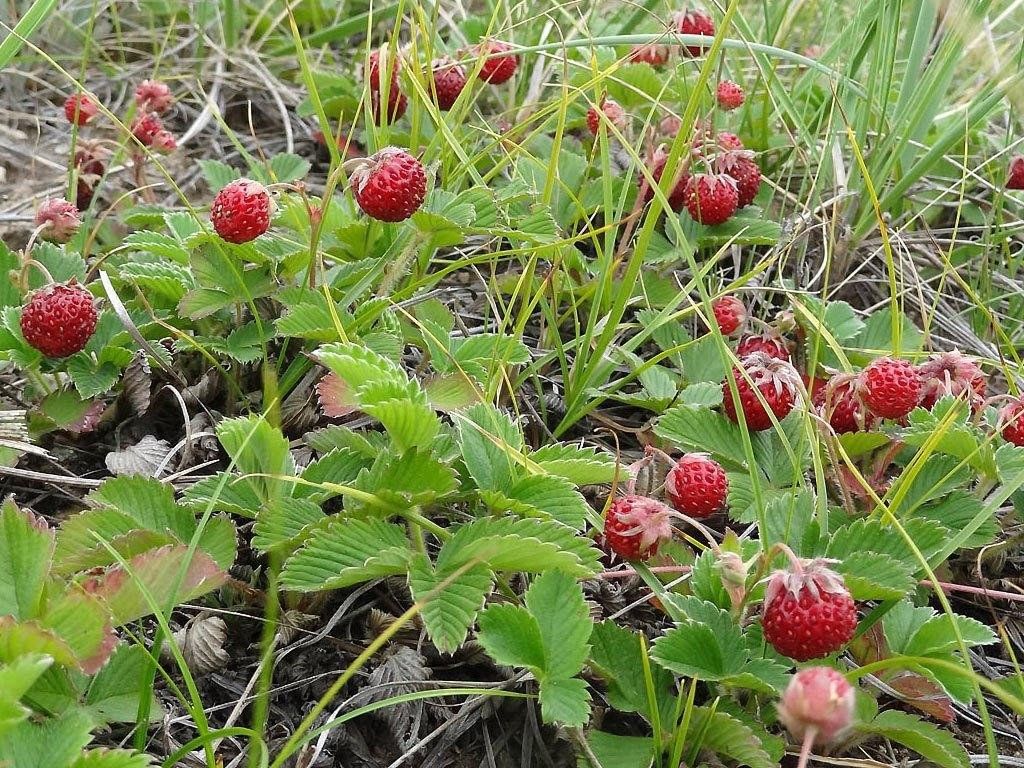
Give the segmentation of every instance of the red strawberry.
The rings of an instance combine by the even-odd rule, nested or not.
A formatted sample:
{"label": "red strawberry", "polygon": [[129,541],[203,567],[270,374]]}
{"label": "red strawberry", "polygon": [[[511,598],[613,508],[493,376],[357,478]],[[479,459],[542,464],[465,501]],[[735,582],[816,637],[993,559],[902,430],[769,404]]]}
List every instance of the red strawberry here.
{"label": "red strawberry", "polygon": [[[715,27],[713,19],[704,11],[695,9],[689,9],[674,14],[673,19],[675,27],[680,34],[714,37],[715,33]],[[708,46],[700,44],[684,46],[684,50],[689,56],[696,57],[701,55]]]}
{"label": "red strawberry", "polygon": [[725,222],[736,212],[739,199],[737,185],[731,177],[723,174],[697,174],[689,178],[684,191],[686,207],[692,218],[699,223],[707,225],[717,225]]}
{"label": "red strawberry", "polygon": [[837,434],[851,433],[863,430],[869,430],[876,426],[878,419],[864,407],[857,394],[855,381],[844,375],[832,379],[827,385],[818,387],[812,394],[812,402]]}
{"label": "red strawberry", "polygon": [[927,361],[918,367],[918,371],[924,383],[921,407],[931,409],[940,397],[949,395],[966,399],[974,411],[980,410],[985,400],[987,385],[986,377],[977,363],[956,351],[935,354]]}
{"label": "red strawberry", "polygon": [[39,231],[39,235],[47,240],[60,243],[67,242],[77,231],[81,224],[81,218],[77,207],[64,199],[52,198],[44,201],[40,206],[35,215],[35,224]]}
{"label": "red strawberry", "polygon": [[756,335],[748,335],[739,340],[736,351],[737,357],[741,359],[755,352],[761,352],[776,358],[787,361],[791,360],[790,353],[784,340],[779,336]]}
{"label": "red strawberry", "polygon": [[426,196],[426,172],[420,161],[404,150],[396,147],[386,147],[370,157],[353,161],[350,183],[357,203],[366,214],[381,221],[398,222],[407,219],[420,208]]}
{"label": "red strawberry", "polygon": [[[623,131],[626,126],[628,117],[625,111],[619,103],[609,97],[602,100],[600,109],[609,123],[615,126],[619,131]],[[596,108],[592,107],[588,111],[586,118],[588,127],[591,134],[597,136],[601,122],[600,114]]]}
{"label": "red strawberry", "polygon": [[1024,189],[1024,155],[1018,155],[1012,158],[1009,169],[1009,174],[1006,186],[1010,190],[1020,190]]}
{"label": "red strawberry", "polygon": [[747,311],[745,306],[739,298],[731,295],[727,295],[720,298],[712,303],[712,310],[717,324],[721,333],[725,336],[732,336],[743,326],[747,318]]}
{"label": "red strawberry", "polygon": [[634,63],[646,63],[653,67],[657,68],[662,66],[667,63],[670,53],[670,48],[668,45],[649,43],[634,46],[631,50],[628,57],[628,61]]}
{"label": "red strawberry", "polygon": [[728,482],[724,468],[706,454],[698,453],[690,453],[681,457],[669,471],[665,481],[666,496],[677,511],[694,518],[706,518],[724,506],[728,490]]}
{"label": "red strawberry", "polygon": [[135,101],[141,111],[163,113],[170,109],[174,100],[169,88],[165,83],[159,81],[146,79],[140,83],[135,92]]}
{"label": "red strawberry", "polygon": [[726,80],[718,83],[716,90],[716,99],[719,107],[727,112],[738,108],[744,103],[745,97],[744,91],[739,85],[734,82]]}
{"label": "red strawberry", "polygon": [[500,85],[512,78],[516,71],[519,63],[519,55],[512,53],[513,49],[511,45],[498,41],[486,41],[475,46],[475,55],[480,56],[486,56],[492,54],[507,54],[505,55],[492,56],[484,60],[480,72],[480,78],[493,85]]}
{"label": "red strawberry", "polygon": [[46,356],[53,358],[67,357],[82,350],[94,333],[97,322],[97,312],[93,296],[73,280],[67,284],[52,284],[33,293],[22,311],[20,323],[22,334],[26,342]]}
{"label": "red strawberry", "polygon": [[[387,122],[395,122],[401,119],[407,110],[408,104],[408,98],[396,87],[389,90],[387,101],[387,109],[386,118]],[[374,117],[379,123],[382,119],[381,96],[380,92],[375,92],[371,94],[371,110]]]}
{"label": "red strawberry", "polygon": [[[752,431],[762,431],[770,428],[772,423],[769,411],[778,421],[786,417],[794,407],[799,386],[799,375],[790,363],[756,351],[740,360],[742,368],[734,367],[732,371],[739,397],[739,405],[748,429]],[[733,398],[728,378],[723,381],[723,407],[726,414],[732,421],[738,422],[737,403]],[[758,396],[758,391],[765,403]]]}
{"label": "red strawberry", "polygon": [[797,671],[784,692],[778,707],[779,719],[800,744],[809,737],[813,744],[824,744],[838,740],[852,725],[856,698],[854,688],[840,672],[830,667],[817,666],[804,668]]}
{"label": "red strawberry", "polygon": [[718,132],[717,137],[718,145],[724,150],[741,150],[745,147],[739,137],[735,134],[727,132]]}
{"label": "red strawberry", "polygon": [[[344,159],[349,159],[363,157],[364,155],[362,147],[347,134],[341,132],[336,139],[336,146]],[[328,146],[328,140],[320,129],[314,129],[311,133],[311,137],[316,144],[325,148]],[[331,140],[335,140],[332,135]]]}
{"label": "red strawberry", "polygon": [[820,559],[802,561],[794,559],[790,567],[773,573],[767,584],[762,616],[762,625],[764,636],[777,652],[800,662],[829,655],[843,648],[852,637],[857,625],[857,609],[841,575],[827,567],[831,561]]}
{"label": "red strawberry", "polygon": [[651,498],[637,495],[629,495],[613,501],[606,513],[604,527],[604,540],[611,551],[626,560],[644,560],[654,555],[663,540],[672,539],[672,530],[670,519],[673,512],[661,502]]}
{"label": "red strawberry", "polygon": [[716,170],[729,176],[735,181],[738,195],[738,208],[746,207],[754,201],[761,185],[761,172],[753,157],[753,153],[746,150],[729,150],[717,156],[715,160]]}
{"label": "red strawberry", "polygon": [[81,93],[68,96],[64,104],[64,114],[69,123],[75,124],[80,127],[86,125],[99,114],[99,109],[97,103],[87,94]]}
{"label": "red strawberry", "polygon": [[397,90],[400,65],[397,55],[392,59],[388,46],[384,46],[369,53],[366,73],[366,77],[370,91],[378,93],[382,90],[380,72],[382,58],[386,68],[390,73],[390,85],[391,89]]}
{"label": "red strawberry", "polygon": [[916,367],[907,361],[884,357],[874,361],[861,373],[858,384],[860,393],[866,406],[879,418],[901,419],[911,412],[920,402],[923,392],[923,383]]}
{"label": "red strawberry", "polygon": [[166,130],[162,121],[156,113],[150,112],[137,117],[132,125],[132,133],[139,142],[145,146],[160,151],[172,151],[177,145],[174,136]]}
{"label": "red strawberry", "polygon": [[[679,179],[668,194],[668,202],[671,209],[678,212],[685,205],[685,192],[690,175],[683,169]],[[664,145],[660,145],[655,151],[649,165],[654,180],[659,183],[667,163],[668,154],[665,150]],[[654,198],[653,188],[649,185],[645,176],[641,175],[639,182],[640,186],[640,191],[646,203]],[[678,168],[683,163],[682,159],[677,166],[677,173],[679,173]]]}
{"label": "red strawberry", "polygon": [[1014,445],[1024,446],[1024,397],[1015,399],[1009,404],[1002,408],[999,415],[999,422],[1002,426],[1001,431],[1003,439]]}
{"label": "red strawberry", "polygon": [[233,181],[220,190],[216,196],[211,207],[211,220],[218,235],[227,242],[238,244],[250,242],[266,232],[269,228],[273,206],[270,194],[262,183],[244,178]]}
{"label": "red strawberry", "polygon": [[434,61],[432,65],[432,74],[437,103],[440,110],[447,111],[451,109],[467,83],[467,76],[464,68],[449,58],[445,57]]}

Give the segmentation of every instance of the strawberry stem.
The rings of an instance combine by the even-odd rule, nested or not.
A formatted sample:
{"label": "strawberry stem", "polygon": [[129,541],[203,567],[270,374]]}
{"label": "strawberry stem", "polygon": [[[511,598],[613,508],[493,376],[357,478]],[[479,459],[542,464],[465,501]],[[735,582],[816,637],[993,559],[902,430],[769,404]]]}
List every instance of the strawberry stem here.
{"label": "strawberry stem", "polygon": [[817,727],[811,725],[807,730],[804,737],[798,761],[797,768],[806,768],[809,760],[811,750],[818,731]]}

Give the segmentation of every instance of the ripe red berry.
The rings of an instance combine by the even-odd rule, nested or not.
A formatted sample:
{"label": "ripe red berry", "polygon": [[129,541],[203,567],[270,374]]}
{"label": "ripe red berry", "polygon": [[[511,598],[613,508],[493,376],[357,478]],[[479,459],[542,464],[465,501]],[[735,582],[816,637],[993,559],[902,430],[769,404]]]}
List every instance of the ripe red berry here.
{"label": "ripe red berry", "polygon": [[1009,173],[1006,188],[1014,190],[1020,190],[1024,189],[1024,155],[1018,155],[1012,158],[1009,169]]}
{"label": "ripe red berry", "polygon": [[694,220],[704,225],[717,225],[725,222],[736,212],[739,200],[737,185],[731,177],[724,174],[702,174],[691,176],[685,188],[685,203],[688,211]]}
{"label": "ripe red berry", "polygon": [[68,284],[52,284],[34,292],[22,311],[20,326],[26,342],[47,357],[54,358],[66,357],[82,350],[94,333],[97,321],[97,312],[93,295],[73,281]]}
{"label": "ripe red berry", "polygon": [[[624,131],[627,124],[628,117],[622,106],[616,101],[610,98],[606,98],[602,101],[600,110],[604,115],[606,119],[620,131]],[[588,111],[586,119],[588,128],[591,134],[595,136],[598,134],[599,128],[602,121],[598,109],[591,107]]]}
{"label": "ripe red berry", "polygon": [[784,692],[778,707],[779,719],[799,744],[810,734],[813,744],[826,744],[840,738],[852,725],[856,699],[855,690],[840,672],[830,667],[817,666],[798,670]]}
{"label": "ripe red berry", "polygon": [[781,337],[764,335],[749,335],[740,339],[736,351],[737,357],[741,359],[755,352],[760,352],[779,359],[787,361],[791,360],[790,352],[785,342]]}
{"label": "ripe red berry", "polygon": [[139,109],[144,112],[164,113],[172,106],[174,99],[167,84],[160,81],[146,79],[140,83],[135,92],[135,101]]}
{"label": "ripe red berry", "polygon": [[64,114],[69,123],[75,124],[80,127],[86,125],[99,114],[99,109],[97,104],[89,95],[82,93],[69,95],[64,104]]}
{"label": "ripe red berry", "polygon": [[432,65],[432,74],[438,107],[443,111],[449,111],[455,103],[467,83],[467,78],[465,70],[462,66],[448,58],[443,58],[434,61]]}
{"label": "ripe red berry", "polygon": [[404,150],[396,147],[386,147],[369,158],[352,161],[355,165],[350,178],[353,194],[360,208],[370,217],[387,222],[398,222],[407,219],[420,208],[426,196],[426,172],[420,161]]}
{"label": "ripe red berry", "polygon": [[901,419],[911,412],[920,402],[923,392],[923,383],[916,367],[907,361],[885,357],[873,361],[860,375],[858,386],[865,405],[879,418]]}
{"label": "ripe red berry", "polygon": [[176,148],[177,144],[173,134],[166,130],[162,121],[156,113],[150,112],[138,116],[132,124],[132,132],[135,138],[143,145],[159,151],[170,151]]}
{"label": "ripe red berry", "polygon": [[634,46],[631,50],[628,57],[628,61],[634,63],[646,63],[653,67],[658,68],[667,63],[670,55],[670,46],[661,44],[649,43]]}
{"label": "ripe red berry", "polygon": [[[761,352],[755,352],[741,359],[741,367],[734,367],[732,372],[739,397],[739,408],[742,412],[748,429],[752,431],[768,430],[772,425],[770,413],[778,420],[785,418],[793,409],[799,388],[799,374],[788,361],[778,359]],[[723,407],[726,414],[732,421],[738,422],[737,403],[734,399],[727,378],[723,382]]]}
{"label": "ripe red berry", "polygon": [[727,295],[720,298],[712,303],[712,310],[717,324],[721,333],[725,336],[732,336],[743,326],[747,318],[747,311],[745,306],[739,298],[731,295]]}
{"label": "ripe red berry", "polygon": [[666,496],[677,511],[694,518],[706,518],[725,506],[728,489],[728,481],[725,471],[720,464],[706,454],[692,453],[682,456],[669,471],[665,481]]}
{"label": "ripe red berry", "polygon": [[380,48],[369,53],[366,74],[367,83],[371,92],[378,92],[382,90],[380,73],[382,58],[385,67],[390,74],[390,88],[397,90],[400,65],[397,55],[392,58],[388,46]]}
{"label": "ripe red berry", "polygon": [[999,419],[999,424],[1002,425],[1001,432],[1003,439],[1014,445],[1024,446],[1024,396],[1014,400],[1000,410]]}
{"label": "ripe red berry", "polygon": [[716,90],[716,99],[719,107],[727,112],[738,108],[744,103],[745,97],[744,91],[739,85],[734,82],[725,80],[718,83]]}
{"label": "ripe red berry", "polygon": [[761,180],[761,172],[753,157],[753,153],[746,150],[729,150],[717,156],[715,160],[716,170],[729,176],[735,181],[738,195],[738,208],[743,208],[751,204],[760,190]]}
{"label": "ripe red berry", "polygon": [[740,150],[744,149],[744,145],[737,135],[729,132],[719,132],[717,135],[718,146],[724,150]]}
{"label": "ripe red berry", "polygon": [[670,522],[672,512],[665,504],[652,498],[636,495],[630,495],[613,501],[606,513],[604,527],[604,540],[611,551],[626,560],[644,560],[654,555],[663,540],[672,539],[672,528]]}
{"label": "ripe red berry", "polygon": [[773,573],[767,584],[762,616],[762,626],[765,639],[781,654],[801,662],[829,655],[842,649],[852,637],[857,625],[857,609],[841,575],[830,569],[826,560],[818,559],[807,561],[797,561],[788,568]]}
{"label": "ripe red berry", "polygon": [[[408,102],[407,97],[400,91],[396,85],[388,91],[387,101],[386,122],[397,122],[407,112]],[[379,92],[371,92],[371,110],[375,120],[381,123],[382,119],[381,99],[383,95]]]}
{"label": "ripe red berry", "polygon": [[986,377],[976,362],[955,351],[935,354],[927,361],[917,368],[923,382],[923,393],[920,406],[930,410],[939,398],[948,395],[965,399],[974,411],[980,410],[985,400],[987,385]]}
{"label": "ripe red berry", "polygon": [[[689,9],[675,14],[673,18],[677,31],[681,34],[714,37],[715,33],[715,27],[713,19],[704,11],[696,9]],[[684,50],[690,57],[697,57],[703,53],[707,46],[702,44],[684,46]]]}
{"label": "ripe red berry", "polygon": [[817,408],[822,417],[826,419],[837,435],[871,429],[877,425],[878,419],[866,409],[858,396],[854,380],[847,377],[836,377],[824,386],[819,386],[812,394],[812,402]]}
{"label": "ripe red berry", "polygon": [[244,178],[233,181],[220,190],[214,199],[211,208],[211,220],[218,235],[227,242],[238,244],[250,242],[266,232],[269,228],[272,211],[272,201],[269,193],[262,183]]}
{"label": "ripe red berry", "polygon": [[[519,56],[514,53],[511,45],[498,41],[486,41],[475,46],[475,53],[479,56],[489,56],[482,64],[480,72],[480,78],[493,85],[499,85],[508,81],[516,72],[519,62]],[[506,54],[495,56],[491,54]]]}
{"label": "ripe red berry", "polygon": [[39,235],[44,239],[60,243],[67,242],[77,231],[81,224],[81,220],[78,208],[64,199],[52,198],[44,201],[40,206],[35,215],[35,224],[39,231]]}
{"label": "ripe red berry", "polygon": [[[682,209],[685,204],[685,194],[690,175],[684,170],[668,195],[668,202],[671,209],[677,212]],[[668,154],[665,150],[664,145],[659,145],[649,163],[651,174],[656,182],[660,182],[668,160]],[[646,203],[654,198],[654,191],[647,181],[646,177],[641,175],[639,180],[640,190]],[[679,165],[683,163],[682,159],[677,166],[677,174]]]}

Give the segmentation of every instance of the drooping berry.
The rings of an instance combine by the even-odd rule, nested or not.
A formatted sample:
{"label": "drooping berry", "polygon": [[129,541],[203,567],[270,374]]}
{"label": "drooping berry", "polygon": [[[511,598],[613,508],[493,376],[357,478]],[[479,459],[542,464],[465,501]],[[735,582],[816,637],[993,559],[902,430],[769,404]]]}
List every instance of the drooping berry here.
{"label": "drooping berry", "polygon": [[663,66],[668,62],[670,54],[670,46],[662,44],[650,43],[633,46],[627,60],[633,63],[646,63],[653,67],[658,68]]}
{"label": "drooping berry", "polygon": [[746,150],[729,150],[717,156],[715,160],[716,170],[729,176],[735,181],[738,195],[737,208],[744,208],[752,203],[760,190],[761,180],[761,174],[760,169],[754,159],[754,154]]}
{"label": "drooping berry", "polygon": [[1000,410],[999,419],[1002,437],[1011,444],[1024,447],[1024,396],[1015,399]]}
{"label": "drooping berry", "polygon": [[61,243],[67,242],[78,230],[81,225],[81,219],[78,208],[64,199],[56,198],[44,200],[35,214],[35,226],[40,229],[39,236],[49,241]]}
{"label": "drooping berry", "polygon": [[[671,209],[678,212],[685,204],[685,193],[690,176],[684,168],[680,174],[679,169],[683,167],[685,160],[681,160],[677,165],[677,171],[680,175],[679,179],[668,194],[668,202]],[[659,145],[649,163],[651,174],[656,182],[660,182],[666,166],[669,154],[665,149],[664,145]],[[647,181],[646,177],[641,175],[639,181],[641,194],[643,194],[646,203],[654,198],[654,191]]]}
{"label": "drooping berry", "polygon": [[717,139],[719,147],[724,150],[740,150],[744,149],[744,145],[740,139],[736,134],[722,131],[717,134]]}
{"label": "drooping berry", "polygon": [[851,639],[857,627],[857,609],[841,575],[828,567],[832,561],[817,559],[801,561],[796,560],[787,568],[774,571],[767,584],[762,615],[762,625],[764,636],[777,652],[801,662],[826,656],[841,650]]}
{"label": "drooping berry", "polygon": [[731,336],[737,333],[745,324],[747,317],[747,310],[744,304],[737,296],[727,295],[715,300],[712,304],[712,310],[719,329],[723,336]]}
{"label": "drooping berry", "polygon": [[132,134],[141,144],[152,149],[166,152],[175,149],[177,145],[175,138],[165,127],[160,117],[154,112],[139,115],[132,124]]}
{"label": "drooping berry", "polygon": [[367,83],[371,92],[380,92],[382,88],[381,72],[383,60],[383,66],[389,74],[389,84],[392,89],[398,90],[398,78],[400,67],[400,62],[397,56],[392,57],[388,46],[384,46],[369,53],[366,74]]}
{"label": "drooping berry", "polygon": [[77,353],[85,347],[95,331],[98,315],[93,296],[85,289],[73,281],[68,284],[51,284],[33,293],[22,310],[20,325],[25,341],[48,358],[62,358]]}
{"label": "drooping berry", "polygon": [[716,99],[719,107],[726,111],[731,111],[741,107],[745,100],[745,95],[743,90],[739,85],[734,82],[726,80],[718,83],[716,90]]}
{"label": "drooping berry", "polygon": [[755,334],[742,337],[737,345],[736,356],[741,359],[755,352],[760,352],[779,359],[787,361],[791,360],[790,352],[786,343],[781,337],[774,335],[759,335]]}
{"label": "drooping berry", "polygon": [[742,412],[747,428],[752,431],[762,431],[772,427],[771,413],[778,420],[785,418],[793,408],[796,401],[800,383],[799,375],[790,363],[760,352],[755,352],[741,359],[739,367],[734,367],[732,372],[739,397],[737,402],[733,397],[728,378],[723,381],[723,407],[726,414],[732,421],[738,422],[738,409]]}
{"label": "drooping berry", "polygon": [[837,377],[825,385],[817,388],[812,394],[812,403],[817,407],[820,414],[830,425],[837,435],[872,429],[878,422],[877,417],[866,409],[858,396],[855,381],[847,377]]}
{"label": "drooping berry", "polygon": [[923,382],[923,393],[920,406],[930,410],[939,398],[947,395],[964,399],[969,403],[974,412],[980,410],[986,397],[987,383],[986,376],[976,362],[956,351],[934,354],[930,359],[920,365],[918,371]]}
{"label": "drooping berry", "polygon": [[[680,34],[714,37],[715,33],[715,27],[714,22],[710,15],[700,9],[689,9],[674,14],[673,19],[675,27]],[[710,44],[710,40],[705,44],[685,45],[684,50],[689,56],[694,57],[700,56]]]}
{"label": "drooping berry", "polygon": [[725,222],[736,212],[739,200],[737,185],[733,178],[724,174],[701,174],[690,176],[684,191],[686,208],[694,220],[704,225],[717,225]]}
{"label": "drooping berry", "polygon": [[1006,185],[1007,188],[1013,190],[1020,190],[1024,189],[1024,155],[1016,155],[1010,162],[1008,178]]}
{"label": "drooping berry", "polygon": [[661,542],[672,538],[671,511],[665,504],[652,498],[636,495],[629,495],[613,501],[606,514],[604,528],[604,540],[610,550],[625,560],[643,560],[655,555]]}
{"label": "drooping berry", "polygon": [[908,361],[884,357],[874,361],[861,373],[858,384],[860,393],[866,406],[878,417],[891,419],[901,419],[911,412],[919,403],[923,394],[923,383],[917,368]]}
{"label": "drooping berry", "polygon": [[588,110],[586,118],[589,131],[592,135],[597,136],[601,123],[601,112],[604,117],[621,132],[625,130],[628,119],[627,113],[618,102],[610,98],[604,98],[601,104],[600,113],[597,108],[592,107]]}
{"label": "drooping berry", "polygon": [[135,101],[140,111],[162,113],[166,112],[173,104],[174,100],[169,87],[165,82],[148,79],[141,82],[137,87],[135,93]]}
{"label": "drooping berry", "polygon": [[481,65],[480,78],[493,85],[500,85],[512,78],[518,68],[519,56],[513,52],[512,46],[501,41],[488,40],[477,45],[474,50],[477,56],[488,56]]}
{"label": "drooping berry", "polygon": [[440,110],[447,111],[452,108],[467,83],[467,77],[465,69],[458,63],[446,57],[434,61],[432,65],[432,75],[437,104]]}
{"label": "drooping berry", "polygon": [[68,122],[80,127],[86,125],[99,114],[99,108],[97,104],[88,94],[82,93],[78,93],[68,96],[64,104],[64,113]]}
{"label": "drooping berry", "polygon": [[815,666],[798,670],[784,692],[778,707],[779,719],[798,743],[802,743],[807,736],[811,736],[813,744],[825,744],[836,741],[848,730],[852,723],[855,705],[855,690],[841,673],[830,667]]}
{"label": "drooping berry", "polygon": [[356,202],[365,213],[373,218],[388,222],[398,222],[407,219],[421,207],[426,195],[426,172],[421,162],[403,149],[395,147],[387,147],[368,158],[353,161],[350,182]]}
{"label": "drooping berry", "polygon": [[227,242],[238,244],[250,242],[266,232],[269,227],[273,207],[271,197],[264,185],[256,181],[244,178],[233,181],[220,190],[216,196],[211,207],[211,220],[218,235]]}
{"label": "drooping berry", "polygon": [[721,465],[705,453],[691,453],[682,456],[668,472],[665,482],[665,493],[671,504],[677,511],[694,518],[706,518],[724,507],[728,491],[728,481],[725,471]]}

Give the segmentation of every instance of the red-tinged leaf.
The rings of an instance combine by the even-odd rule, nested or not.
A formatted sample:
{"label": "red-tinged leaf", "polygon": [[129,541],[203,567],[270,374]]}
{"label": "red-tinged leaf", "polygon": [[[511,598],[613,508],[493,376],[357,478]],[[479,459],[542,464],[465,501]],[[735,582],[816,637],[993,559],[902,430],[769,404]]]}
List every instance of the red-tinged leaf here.
{"label": "red-tinged leaf", "polygon": [[73,433],[77,436],[93,432],[98,426],[106,410],[106,404],[99,400],[92,401],[81,415],[76,419],[65,426],[66,431]]}
{"label": "red-tinged leaf", "polygon": [[[189,558],[188,547],[180,544],[155,549],[132,558],[125,566],[115,566],[85,580],[82,585],[85,591],[103,600],[112,613],[114,621],[117,626],[152,613],[156,607],[165,610],[206,593],[222,585],[227,579],[227,574],[205,553],[198,551]],[[146,597],[146,592],[157,604],[152,604]],[[177,590],[172,599],[168,598],[177,585]]]}
{"label": "red-tinged leaf", "polygon": [[36,621],[19,622],[11,615],[0,617],[0,662],[10,663],[19,657],[31,653],[44,654],[52,657],[57,664],[74,667],[78,662],[72,650],[67,643],[53,632],[43,627]]}
{"label": "red-tinged leaf", "polygon": [[956,716],[952,701],[934,682],[922,676],[912,673],[907,673],[891,679],[887,679],[886,683],[904,696],[905,703],[944,723],[951,723],[955,720]]}
{"label": "red-tinged leaf", "polygon": [[322,411],[328,418],[340,418],[350,414],[356,410],[355,406],[351,399],[348,387],[343,379],[334,373],[327,373],[316,386],[319,397]]}
{"label": "red-tinged leaf", "polygon": [[73,586],[70,591],[51,600],[41,621],[45,628],[55,633],[66,643],[76,656],[80,669],[87,674],[96,674],[104,665],[117,645],[118,639],[111,625],[109,613],[99,599]]}

